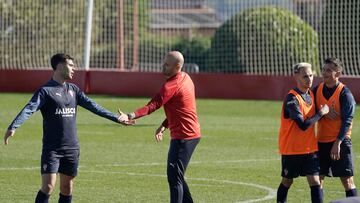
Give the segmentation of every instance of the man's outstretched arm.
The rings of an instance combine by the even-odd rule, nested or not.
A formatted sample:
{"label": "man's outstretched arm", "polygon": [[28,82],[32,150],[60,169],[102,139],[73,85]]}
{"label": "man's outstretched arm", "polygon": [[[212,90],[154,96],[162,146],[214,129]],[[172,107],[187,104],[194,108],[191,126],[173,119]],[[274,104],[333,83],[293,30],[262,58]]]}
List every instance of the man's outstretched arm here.
{"label": "man's outstretched arm", "polygon": [[172,98],[175,93],[177,87],[176,85],[168,86],[164,85],[158,93],[144,106],[138,109],[133,112],[128,114],[129,121],[135,119],[148,115],[155,111],[165,104]]}
{"label": "man's outstretched arm", "polygon": [[78,96],[78,104],[84,108],[99,116],[106,118],[117,123],[124,123],[124,120],[122,120],[123,116],[120,115],[120,116],[114,114],[98,104],[94,101],[85,95],[83,92],[79,91]]}
{"label": "man's outstretched arm", "polygon": [[30,100],[25,106],[18,114],[9,126],[4,136],[4,144],[7,145],[8,143],[9,138],[14,136],[15,132],[15,130],[23,124],[33,113],[37,111],[43,106],[44,102],[44,94],[42,90],[38,90],[33,96]]}

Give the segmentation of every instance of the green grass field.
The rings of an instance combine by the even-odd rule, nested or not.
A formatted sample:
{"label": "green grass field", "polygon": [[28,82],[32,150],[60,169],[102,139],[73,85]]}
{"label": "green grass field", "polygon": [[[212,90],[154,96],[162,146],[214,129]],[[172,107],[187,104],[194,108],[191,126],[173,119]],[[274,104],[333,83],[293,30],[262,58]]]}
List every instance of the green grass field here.
{"label": "green grass field", "polygon": [[[280,182],[280,157],[277,152],[277,142],[281,102],[273,101],[258,101],[197,99],[198,111],[203,137],[194,154],[188,168],[186,176],[195,202],[204,203],[263,202],[275,202],[276,196],[276,190]],[[77,123],[81,149],[79,174],[75,181],[75,188],[73,196],[73,202],[113,202],[136,203],[143,202],[150,203],[169,202],[169,195],[166,174],[166,163],[169,140],[168,130],[164,141],[157,143],[153,136],[155,130],[164,118],[163,110],[159,110],[151,115],[138,120],[137,126],[125,127],[99,117],[79,107]],[[20,127],[8,146],[0,145],[0,203],[33,202],[41,183],[39,166],[41,150],[42,118],[40,112],[36,112],[24,125]],[[0,132],[2,137],[8,125],[30,98],[32,94],[8,94],[0,93]],[[141,98],[128,98],[90,95],[95,101],[114,112],[120,107],[123,111],[128,112],[146,103],[149,99]],[[310,202],[310,191],[305,178],[297,178],[290,190],[288,197],[288,202]],[[338,179],[327,179],[325,191],[325,202],[346,196]],[[353,129],[353,138],[356,172],[359,171],[360,132],[359,123],[360,116],[358,107]],[[51,198],[51,202],[57,202],[59,190],[58,185]],[[355,176],[355,182],[360,186],[360,176]]]}

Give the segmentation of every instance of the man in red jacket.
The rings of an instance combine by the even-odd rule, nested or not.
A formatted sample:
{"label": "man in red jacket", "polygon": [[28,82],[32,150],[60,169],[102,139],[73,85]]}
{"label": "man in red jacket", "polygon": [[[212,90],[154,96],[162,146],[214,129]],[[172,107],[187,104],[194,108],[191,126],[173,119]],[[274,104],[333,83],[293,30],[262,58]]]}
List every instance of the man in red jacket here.
{"label": "man in red jacket", "polygon": [[195,93],[194,85],[189,75],[181,71],[184,61],[183,55],[177,51],[170,51],[165,57],[162,71],[166,79],[166,81],[159,92],[156,94],[148,104],[127,115],[128,118],[122,118],[133,120],[150,114],[164,105],[166,118],[155,132],[155,137],[157,141],[162,141],[163,133],[168,127],[170,129],[171,139],[168,155],[167,174],[170,191],[170,203],[189,203],[193,202],[189,188],[184,178],[184,175],[192,154],[200,140],[201,134],[196,110]]}

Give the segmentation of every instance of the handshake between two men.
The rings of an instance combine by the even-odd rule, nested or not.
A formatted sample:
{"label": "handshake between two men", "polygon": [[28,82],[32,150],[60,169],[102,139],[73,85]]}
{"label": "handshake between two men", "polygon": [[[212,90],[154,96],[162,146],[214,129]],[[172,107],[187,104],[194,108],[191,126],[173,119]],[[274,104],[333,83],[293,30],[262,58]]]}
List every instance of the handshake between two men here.
{"label": "handshake between two men", "polygon": [[136,122],[135,119],[131,118],[130,117],[128,114],[126,114],[119,109],[118,110],[119,115],[118,119],[119,123],[123,124],[124,125],[135,125]]}

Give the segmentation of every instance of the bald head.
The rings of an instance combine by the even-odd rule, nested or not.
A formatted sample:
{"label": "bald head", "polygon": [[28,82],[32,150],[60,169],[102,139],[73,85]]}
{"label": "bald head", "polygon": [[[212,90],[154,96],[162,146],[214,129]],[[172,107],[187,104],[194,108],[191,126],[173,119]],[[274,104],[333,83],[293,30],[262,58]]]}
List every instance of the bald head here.
{"label": "bald head", "polygon": [[181,71],[182,68],[184,63],[184,58],[182,54],[180,52],[176,51],[169,51],[165,56],[163,67],[163,73],[167,79],[168,78],[171,77]]}
{"label": "bald head", "polygon": [[176,51],[170,51],[172,52],[168,52],[166,56],[166,58],[168,58],[172,63],[180,66],[181,69],[184,63],[184,58],[182,54],[180,52]]}

